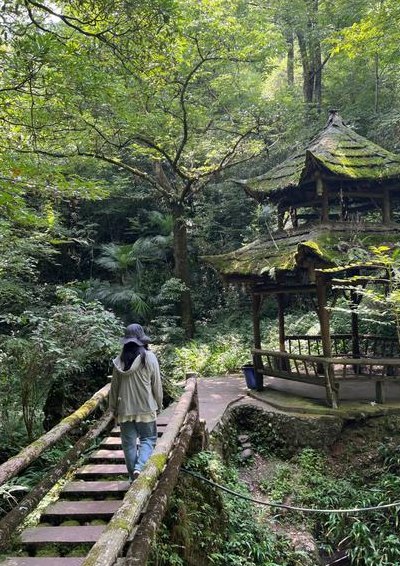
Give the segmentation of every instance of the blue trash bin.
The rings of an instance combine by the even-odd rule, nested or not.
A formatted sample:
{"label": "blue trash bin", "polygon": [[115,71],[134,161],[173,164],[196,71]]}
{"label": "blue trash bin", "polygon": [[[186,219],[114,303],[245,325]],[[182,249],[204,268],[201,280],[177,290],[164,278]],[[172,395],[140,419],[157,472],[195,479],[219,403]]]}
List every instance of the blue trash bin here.
{"label": "blue trash bin", "polygon": [[245,378],[247,387],[250,389],[256,389],[257,387],[255,371],[253,366],[251,365],[246,365],[242,367],[242,368]]}

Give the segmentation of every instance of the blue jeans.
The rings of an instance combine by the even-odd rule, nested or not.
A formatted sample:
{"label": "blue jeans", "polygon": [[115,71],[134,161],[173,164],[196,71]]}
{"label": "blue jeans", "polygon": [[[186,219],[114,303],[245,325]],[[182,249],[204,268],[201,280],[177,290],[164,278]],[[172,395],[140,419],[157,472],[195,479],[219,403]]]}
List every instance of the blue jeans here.
{"label": "blue jeans", "polygon": [[[146,422],[127,422],[120,423],[121,437],[121,441],[126,464],[130,478],[133,479],[133,472],[141,470],[153,451],[157,440],[157,430],[156,421]],[[139,451],[137,451],[137,441],[138,437],[140,441]]]}

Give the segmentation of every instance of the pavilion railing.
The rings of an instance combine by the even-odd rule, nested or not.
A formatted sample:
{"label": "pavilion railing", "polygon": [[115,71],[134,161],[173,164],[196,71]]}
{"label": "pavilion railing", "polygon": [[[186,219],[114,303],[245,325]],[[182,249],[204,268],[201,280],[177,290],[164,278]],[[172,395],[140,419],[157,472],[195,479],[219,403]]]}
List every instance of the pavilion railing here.
{"label": "pavilion railing", "polygon": [[327,393],[327,400],[333,407],[337,402],[340,382],[355,380],[367,380],[375,383],[375,402],[384,404],[384,390],[383,386],[384,382],[400,381],[400,359],[394,358],[362,357],[358,358],[348,357],[327,357],[312,355],[273,351],[269,350],[254,349],[252,352],[257,372],[269,376],[314,385],[325,386]]}
{"label": "pavilion railing", "polygon": [[[362,334],[359,337],[359,346],[360,356],[367,357],[392,358],[400,355],[400,348],[397,338]],[[302,335],[297,335],[285,336],[285,343],[288,353],[292,354],[309,355],[322,355],[322,338],[318,335]],[[348,356],[352,356],[353,336],[350,334],[333,334],[331,337],[331,349],[333,355]]]}

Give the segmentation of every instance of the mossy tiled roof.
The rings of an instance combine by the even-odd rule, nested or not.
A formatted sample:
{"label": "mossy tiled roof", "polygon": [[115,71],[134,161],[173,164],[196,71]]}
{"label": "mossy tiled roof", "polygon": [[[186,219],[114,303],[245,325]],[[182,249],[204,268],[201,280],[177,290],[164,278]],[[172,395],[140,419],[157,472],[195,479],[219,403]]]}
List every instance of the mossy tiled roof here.
{"label": "mossy tiled roof", "polygon": [[303,149],[262,175],[251,179],[239,181],[249,193],[256,197],[261,197],[277,195],[284,190],[300,186],[309,181],[313,180],[315,171],[319,170],[324,173],[345,180],[357,180],[380,181],[398,177],[400,180],[400,156],[393,154],[356,133],[350,128],[344,124],[342,119],[336,112],[332,111],[326,127]]}
{"label": "mossy tiled roof", "polygon": [[[274,277],[278,271],[285,272],[293,271],[298,267],[305,267],[305,259],[312,259],[321,266],[332,267],[349,264],[348,250],[355,245],[349,242],[349,232],[343,229],[324,226],[320,226],[308,231],[287,236],[282,234],[273,238],[260,238],[248,244],[237,250],[224,254],[202,257],[204,261],[212,266],[226,278],[241,278],[267,276]],[[387,232],[368,230],[359,235],[360,245],[367,250],[372,246],[379,246],[384,242],[390,244],[398,243],[400,239],[400,230],[394,229]]]}

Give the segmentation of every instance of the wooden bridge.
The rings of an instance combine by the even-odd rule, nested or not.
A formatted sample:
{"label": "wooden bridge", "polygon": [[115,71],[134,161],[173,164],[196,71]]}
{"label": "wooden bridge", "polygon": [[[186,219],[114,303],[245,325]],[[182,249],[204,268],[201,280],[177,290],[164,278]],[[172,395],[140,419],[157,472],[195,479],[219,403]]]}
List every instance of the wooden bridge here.
{"label": "wooden bridge", "polygon": [[[188,450],[201,450],[204,443],[204,428],[200,422],[196,376],[189,374],[183,394],[175,406],[162,413],[157,422],[159,440],[153,453],[138,479],[130,485],[127,480],[127,471],[124,460],[118,426],[113,428],[113,420],[108,411],[98,418],[86,434],[80,438],[64,457],[0,522],[0,549],[4,554],[0,562],[2,566],[137,566],[146,564],[152,541],[166,511],[167,503],[176,483],[180,467]],[[93,412],[103,409],[110,389],[108,384],[99,391],[77,411],[62,421],[47,433],[0,467],[0,486],[19,473],[70,431],[77,428]],[[61,488],[58,500],[43,510],[38,526],[19,531],[28,515],[35,509],[46,494],[67,474],[72,477],[71,469],[74,477]],[[100,443],[82,462],[82,455],[101,439]]]}

